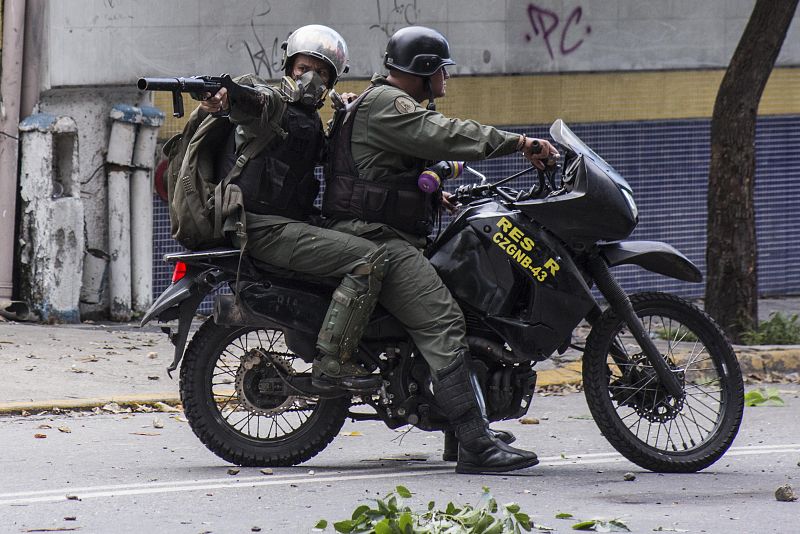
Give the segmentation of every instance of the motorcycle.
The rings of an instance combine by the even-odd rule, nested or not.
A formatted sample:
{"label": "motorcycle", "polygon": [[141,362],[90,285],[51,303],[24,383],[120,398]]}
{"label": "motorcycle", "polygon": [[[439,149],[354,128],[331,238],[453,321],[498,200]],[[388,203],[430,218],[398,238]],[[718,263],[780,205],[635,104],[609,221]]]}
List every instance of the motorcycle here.
{"label": "motorcycle", "polygon": [[[473,367],[485,394],[486,412],[491,421],[519,418],[530,409],[536,382],[535,364],[570,348],[581,351],[583,389],[593,418],[609,443],[631,462],[654,472],[694,472],[710,466],[726,452],[739,430],[744,404],[742,375],[732,347],[715,321],[694,305],[669,293],[645,292],[628,296],[610,272],[610,268],[632,264],[682,281],[699,282],[703,275],[689,259],[667,243],[625,240],[638,224],[638,212],[629,183],[586,145],[561,120],[556,120],[549,133],[564,149],[562,171],[540,171],[534,186],[518,191],[505,185],[531,168],[491,184],[486,180],[457,188],[454,195],[463,208],[425,252],[465,314]],[[398,321],[378,306],[357,351],[362,363],[383,379],[372,391],[320,390],[311,383],[311,363],[316,354],[315,340],[337,280],[312,279],[263,264],[233,249],[166,255],[165,260],[176,264],[172,282],[142,319],[142,326],[154,319],[177,322],[177,327],[163,327],[176,348],[170,372],[180,367],[180,394],[191,429],[210,450],[230,463],[248,466],[291,466],[307,461],[325,448],[339,432],[345,420],[382,420],[391,429],[409,424],[426,431],[448,431],[448,419],[431,392],[431,371]],[[206,295],[227,283],[232,293],[215,297],[213,315],[205,320],[184,350],[194,314]],[[584,345],[573,341],[573,331],[585,320],[591,328]],[[594,285],[605,299],[605,310],[591,290]]]}

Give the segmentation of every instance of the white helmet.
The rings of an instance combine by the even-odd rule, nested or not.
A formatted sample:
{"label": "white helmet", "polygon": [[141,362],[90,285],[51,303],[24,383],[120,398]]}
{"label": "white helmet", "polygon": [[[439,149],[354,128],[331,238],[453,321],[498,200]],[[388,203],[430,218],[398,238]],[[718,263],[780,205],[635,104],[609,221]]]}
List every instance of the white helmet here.
{"label": "white helmet", "polygon": [[333,87],[339,77],[349,70],[347,44],[338,32],[324,25],[308,25],[299,28],[290,34],[287,40],[282,45],[284,53],[281,67],[288,76],[292,63],[291,58],[297,54],[305,54],[325,61],[332,69],[332,75],[328,84],[329,88]]}

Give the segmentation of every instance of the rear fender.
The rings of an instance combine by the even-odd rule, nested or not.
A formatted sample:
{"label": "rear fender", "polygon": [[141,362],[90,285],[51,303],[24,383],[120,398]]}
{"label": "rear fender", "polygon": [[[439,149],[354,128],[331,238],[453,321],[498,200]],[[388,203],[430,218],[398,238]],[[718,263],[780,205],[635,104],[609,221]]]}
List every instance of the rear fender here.
{"label": "rear fender", "polygon": [[652,241],[623,241],[598,245],[610,267],[627,264],[638,265],[647,270],[673,278],[690,282],[701,282],[704,277],[696,265],[679,251],[667,243]]}
{"label": "rear fender", "polygon": [[156,317],[161,323],[178,319],[178,325],[176,330],[169,326],[161,327],[175,347],[173,363],[167,368],[169,376],[177,367],[182,358],[192,321],[198,307],[206,296],[227,277],[218,269],[199,269],[190,266],[185,276],[172,284],[158,297],[151,307],[145,314],[140,324],[142,327]]}
{"label": "rear fender", "polygon": [[[191,289],[196,283],[193,277],[185,276],[185,277],[169,286],[153,303],[143,317],[140,323],[140,328],[156,318],[166,322],[177,318],[177,307],[185,300],[191,297]],[[165,313],[168,309],[171,313]]]}

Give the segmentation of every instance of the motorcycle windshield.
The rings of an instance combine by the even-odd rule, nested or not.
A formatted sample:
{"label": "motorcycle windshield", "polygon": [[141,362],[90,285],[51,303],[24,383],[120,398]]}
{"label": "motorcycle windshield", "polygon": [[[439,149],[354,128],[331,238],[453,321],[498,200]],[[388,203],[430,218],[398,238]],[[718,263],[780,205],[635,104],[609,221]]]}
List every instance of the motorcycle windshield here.
{"label": "motorcycle windshield", "polygon": [[632,188],[627,182],[614,168],[598,155],[577,136],[561,119],[558,119],[551,125],[550,132],[551,137],[558,143],[575,153],[581,155],[594,161],[598,168],[603,169],[609,177],[620,186],[630,192]]}

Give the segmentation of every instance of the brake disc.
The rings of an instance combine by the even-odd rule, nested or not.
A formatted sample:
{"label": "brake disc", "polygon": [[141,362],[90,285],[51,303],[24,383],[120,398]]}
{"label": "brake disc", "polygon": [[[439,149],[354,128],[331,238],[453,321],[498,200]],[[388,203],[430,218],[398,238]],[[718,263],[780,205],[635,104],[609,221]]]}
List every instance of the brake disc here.
{"label": "brake disc", "polygon": [[[612,395],[621,404],[633,408],[639,416],[651,422],[662,423],[675,419],[684,407],[684,399],[671,396],[658,383],[655,372],[649,365],[646,357],[642,352],[631,357],[632,368],[626,376],[615,382],[621,391],[628,390],[638,383],[645,384],[653,384],[649,387],[644,387],[621,402],[620,398],[624,395],[612,391]],[[674,365],[668,361],[670,369],[675,370]],[[682,373],[678,377],[683,383],[683,377]]]}

